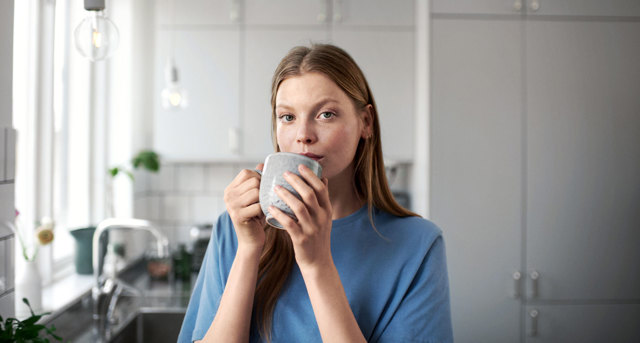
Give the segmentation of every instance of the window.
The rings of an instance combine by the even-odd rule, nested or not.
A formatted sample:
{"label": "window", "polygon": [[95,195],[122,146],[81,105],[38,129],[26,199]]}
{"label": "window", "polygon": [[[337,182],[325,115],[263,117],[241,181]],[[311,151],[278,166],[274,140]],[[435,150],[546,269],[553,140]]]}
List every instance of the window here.
{"label": "window", "polygon": [[15,1],[14,33],[13,120],[17,133],[15,200],[16,207],[21,213],[22,222],[34,230],[34,222],[45,216],[53,218],[56,223],[55,238],[52,245],[40,251],[39,256],[45,284],[71,270],[73,241],[67,229],[92,225],[104,216],[103,203],[94,199],[104,199],[105,142],[95,143],[104,136],[96,122],[96,104],[104,104],[105,92],[96,87],[97,81],[105,79],[106,68],[104,64],[93,64],[77,54],[72,41],[72,31],[85,15],[82,0],[32,1]]}

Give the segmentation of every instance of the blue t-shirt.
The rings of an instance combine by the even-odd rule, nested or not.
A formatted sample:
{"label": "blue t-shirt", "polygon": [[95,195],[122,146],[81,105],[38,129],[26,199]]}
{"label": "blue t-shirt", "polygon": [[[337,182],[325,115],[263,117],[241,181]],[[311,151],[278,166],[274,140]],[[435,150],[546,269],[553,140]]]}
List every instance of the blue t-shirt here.
{"label": "blue t-shirt", "polygon": [[[374,209],[374,220],[376,228],[385,238],[381,237],[370,224],[366,204],[354,214],[332,221],[331,246],[332,256],[352,311],[365,338],[370,342],[451,342],[453,338],[450,311],[449,287],[444,244],[441,230],[430,221],[417,217],[398,217]],[[237,239],[230,216],[225,212],[218,219],[189,303],[178,341],[185,342],[203,339],[214,318],[237,250]],[[273,313],[272,342],[322,342],[319,330],[305,284],[298,267],[295,263],[276,305]],[[262,342],[256,330],[252,328],[250,342]]]}

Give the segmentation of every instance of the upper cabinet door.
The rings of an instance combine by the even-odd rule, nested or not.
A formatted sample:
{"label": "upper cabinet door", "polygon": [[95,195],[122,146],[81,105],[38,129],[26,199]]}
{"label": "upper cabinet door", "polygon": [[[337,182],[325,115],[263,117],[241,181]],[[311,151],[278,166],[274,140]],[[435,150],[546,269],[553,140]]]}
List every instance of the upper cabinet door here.
{"label": "upper cabinet door", "polygon": [[448,0],[431,0],[431,13],[464,14],[497,14],[506,15],[504,14],[518,15],[522,14],[528,0],[458,0],[454,1]]}
{"label": "upper cabinet door", "polygon": [[383,0],[333,0],[332,6],[333,12],[332,19],[334,24],[347,25],[373,26],[375,25],[410,26],[414,25],[415,11],[414,12],[415,0],[397,0],[393,1]]}
{"label": "upper cabinet door", "polygon": [[577,16],[611,16],[634,17],[640,16],[640,1],[636,0],[609,0],[605,1],[599,0],[526,0],[527,8],[526,10],[528,15],[554,15]]}
{"label": "upper cabinet door", "polygon": [[155,0],[157,24],[161,26],[166,25],[215,25],[234,24],[241,20],[241,13],[240,0]]}
{"label": "upper cabinet door", "polygon": [[244,22],[249,25],[325,25],[329,19],[329,0],[244,0],[245,9],[244,18]]}
{"label": "upper cabinet door", "polygon": [[511,298],[519,289],[513,280],[513,273],[520,270],[522,231],[522,94],[522,25],[516,20],[469,20],[450,18],[437,18],[432,21],[431,62],[431,181],[431,219],[444,230],[447,252],[447,261],[450,279],[451,308],[455,342],[520,342],[520,302]]}
{"label": "upper cabinet door", "polygon": [[336,29],[334,33],[333,42],[338,46],[346,50],[354,59],[363,71],[376,101],[382,134],[383,149],[385,158],[406,161],[413,160],[414,130],[414,101],[415,97],[414,78],[414,35],[412,30],[395,32],[379,31]]}
{"label": "upper cabinet door", "polygon": [[611,300],[640,299],[640,229],[640,116],[640,21],[548,21],[528,20],[526,24],[526,106],[528,135],[527,150],[527,260],[528,272],[535,269],[539,274],[536,284],[528,278],[528,286],[537,288],[537,298],[543,300],[589,299]]}
{"label": "upper cabinet door", "polygon": [[174,54],[179,73],[180,83],[188,92],[189,106],[178,111],[167,110],[160,106],[161,102],[160,94],[165,86],[165,63],[171,52],[169,46],[171,32],[158,29],[156,45],[156,63],[154,75],[155,85],[154,147],[166,160],[183,161],[205,161],[218,158],[227,158],[235,156],[230,143],[229,130],[238,126],[239,108],[240,50],[239,46],[240,34],[238,30],[173,30],[175,46]]}

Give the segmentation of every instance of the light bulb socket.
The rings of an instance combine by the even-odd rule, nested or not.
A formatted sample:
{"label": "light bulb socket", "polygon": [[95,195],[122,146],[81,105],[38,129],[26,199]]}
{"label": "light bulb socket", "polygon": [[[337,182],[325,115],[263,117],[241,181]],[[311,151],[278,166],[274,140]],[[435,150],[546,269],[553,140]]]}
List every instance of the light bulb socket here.
{"label": "light bulb socket", "polygon": [[85,10],[90,11],[101,11],[105,9],[105,0],[84,0],[84,6]]}

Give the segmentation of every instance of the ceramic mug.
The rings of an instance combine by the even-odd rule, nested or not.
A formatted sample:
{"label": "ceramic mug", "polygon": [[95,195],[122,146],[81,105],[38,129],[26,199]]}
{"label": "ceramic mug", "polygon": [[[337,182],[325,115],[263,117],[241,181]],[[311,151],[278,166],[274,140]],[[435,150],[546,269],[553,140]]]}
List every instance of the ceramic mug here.
{"label": "ceramic mug", "polygon": [[316,161],[303,155],[293,153],[279,152],[267,156],[265,160],[260,182],[259,199],[262,210],[266,217],[266,222],[271,226],[282,229],[283,227],[268,211],[269,206],[271,205],[281,210],[295,220],[297,219],[294,213],[284,201],[279,198],[275,191],[275,186],[280,185],[289,191],[299,199],[302,198],[289,183],[284,179],[283,174],[287,171],[300,176],[300,172],[298,170],[298,166],[302,164],[309,168],[316,175],[320,178],[322,171],[322,166]]}

